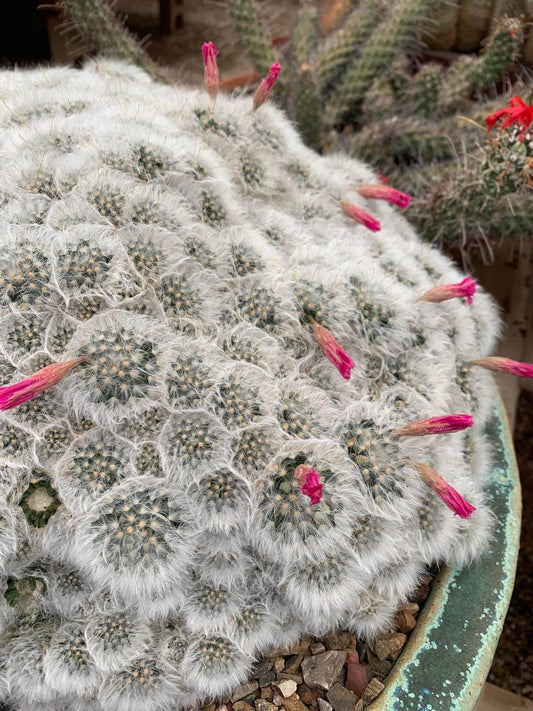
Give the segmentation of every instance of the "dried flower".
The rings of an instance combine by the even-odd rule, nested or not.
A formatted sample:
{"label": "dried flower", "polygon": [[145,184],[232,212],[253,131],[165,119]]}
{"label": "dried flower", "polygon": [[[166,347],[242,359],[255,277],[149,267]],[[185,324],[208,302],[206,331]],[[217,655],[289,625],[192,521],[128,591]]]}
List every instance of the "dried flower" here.
{"label": "dried flower", "polygon": [[474,425],[473,416],[465,414],[450,414],[452,415],[441,416],[418,420],[406,424],[394,431],[392,435],[399,436],[417,436],[433,434],[441,434],[459,432]]}
{"label": "dried flower", "polygon": [[300,484],[302,493],[310,498],[310,504],[313,505],[320,503],[322,497],[323,485],[320,481],[318,473],[314,468],[309,465],[302,464],[296,467],[294,474],[296,481]]}
{"label": "dried flower", "polygon": [[402,192],[387,185],[377,183],[379,184],[364,185],[354,189],[362,196],[369,199],[380,199],[396,205],[403,209],[407,208],[412,199],[412,196],[406,193]]}
{"label": "dried flower", "polygon": [[466,298],[469,305],[473,303],[473,296],[476,291],[477,285],[475,281],[469,276],[468,276],[460,282],[455,284],[440,285],[431,289],[421,296],[417,301],[440,302],[455,298]]}
{"label": "dried flower", "polygon": [[318,344],[326,356],[339,372],[345,379],[350,379],[351,373],[351,369],[356,365],[350,357],[336,341],[329,330],[319,324],[312,318],[310,318],[313,327],[314,335]]}
{"label": "dried flower", "polygon": [[521,377],[533,378],[533,364],[525,363],[502,357],[488,357],[471,361],[470,360],[469,365],[475,365],[480,366],[489,370],[511,374]]}
{"label": "dried flower", "polygon": [[216,98],[219,86],[219,75],[216,57],[219,53],[213,42],[208,42],[202,44],[202,49],[204,65],[204,84],[213,102]]}
{"label": "dried flower", "polygon": [[267,75],[261,82],[254,95],[253,108],[255,110],[264,103],[272,90],[277,80],[277,78],[282,68],[279,63],[275,62],[271,66]]}
{"label": "dried flower", "polygon": [[381,228],[380,222],[363,210],[354,204],[343,201],[340,204],[344,213],[349,217],[363,225],[372,231],[376,232],[380,230]]}
{"label": "dried flower", "polygon": [[420,463],[413,463],[414,468],[418,471],[424,481],[442,500],[454,513],[462,518],[469,518],[476,509],[473,505],[468,502],[452,487],[433,469],[428,465]]}
{"label": "dried flower", "polygon": [[16,407],[40,394],[59,383],[68,373],[74,366],[86,360],[83,356],[72,360],[50,364],[27,378],[15,384],[0,387],[0,410],[7,410]]}
{"label": "dried flower", "polygon": [[489,115],[485,118],[485,122],[488,127],[488,131],[491,131],[502,118],[504,119],[500,125],[501,128],[506,128],[514,124],[523,129],[517,138],[523,141],[526,129],[530,126],[533,121],[533,104],[528,106],[520,97],[511,97],[509,100],[509,106],[499,110]]}

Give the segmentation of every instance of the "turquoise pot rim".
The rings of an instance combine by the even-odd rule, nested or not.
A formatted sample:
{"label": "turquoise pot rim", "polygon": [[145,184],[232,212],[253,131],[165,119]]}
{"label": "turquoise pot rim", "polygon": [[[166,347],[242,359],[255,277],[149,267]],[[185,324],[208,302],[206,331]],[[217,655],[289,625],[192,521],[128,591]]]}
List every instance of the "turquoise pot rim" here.
{"label": "turquoise pot rim", "polygon": [[493,538],[486,553],[476,562],[461,570],[455,567],[444,567],[434,581],[431,592],[419,617],[418,623],[401,655],[386,680],[384,691],[367,707],[368,711],[473,711],[490,669],[512,595],[518,556],[522,505],[519,474],[508,421],[500,395],[494,386],[495,413],[486,430],[493,447],[493,465],[486,489],[496,520]]}

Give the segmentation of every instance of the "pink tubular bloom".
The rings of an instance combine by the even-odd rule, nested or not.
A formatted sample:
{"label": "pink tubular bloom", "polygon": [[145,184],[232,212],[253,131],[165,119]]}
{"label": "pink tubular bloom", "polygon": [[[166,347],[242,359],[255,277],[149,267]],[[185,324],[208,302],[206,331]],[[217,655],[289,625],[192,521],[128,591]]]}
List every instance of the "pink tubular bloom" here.
{"label": "pink tubular bloom", "polygon": [[417,301],[440,302],[455,298],[466,298],[469,305],[473,303],[473,296],[476,291],[477,285],[475,281],[469,276],[458,283],[438,286],[431,289],[421,296]]}
{"label": "pink tubular bloom", "polygon": [[262,80],[255,93],[253,103],[253,110],[255,110],[264,103],[271,92],[277,80],[277,78],[282,69],[281,65],[277,62],[272,64],[266,77]]}
{"label": "pink tubular bloom", "polygon": [[209,95],[213,101],[216,99],[219,85],[219,75],[216,57],[219,53],[213,42],[208,42],[202,44],[202,49],[204,65],[204,83]]}
{"label": "pink tubular bloom", "polygon": [[318,473],[314,468],[309,465],[302,464],[297,466],[294,473],[295,478],[301,487],[301,492],[310,498],[310,504],[313,505],[320,503],[322,497],[323,485],[320,481]]}
{"label": "pink tubular bloom", "polygon": [[452,487],[433,469],[429,465],[418,463],[413,463],[414,468],[418,471],[424,481],[442,500],[454,513],[462,518],[469,518],[476,509],[473,505],[468,502]]}
{"label": "pink tubular bloom", "polygon": [[345,379],[350,379],[351,373],[351,369],[356,365],[350,357],[336,341],[329,330],[317,323],[314,319],[310,319],[313,327],[315,339],[325,355]]}
{"label": "pink tubular bloom", "polygon": [[417,436],[435,434],[441,434],[458,432],[470,427],[474,424],[472,416],[465,414],[454,414],[449,415],[418,420],[408,423],[397,429],[392,434],[396,436]]}
{"label": "pink tubular bloom", "polygon": [[27,378],[15,384],[0,387],[0,410],[7,410],[16,407],[40,394],[59,383],[68,373],[75,366],[87,359],[82,357],[71,360],[57,363],[53,363],[43,368]]}
{"label": "pink tubular bloom", "polygon": [[493,371],[502,372],[522,377],[533,378],[533,364],[525,363],[513,360],[503,357],[488,357],[471,361],[467,364],[480,366]]}
{"label": "pink tubular bloom", "polygon": [[407,208],[412,200],[412,196],[406,193],[402,192],[387,185],[377,183],[379,184],[368,185],[367,184],[354,189],[362,196],[369,199],[380,199],[396,205],[402,209]]}
{"label": "pink tubular bloom", "polygon": [[380,222],[373,217],[371,215],[352,203],[341,201],[340,204],[343,211],[347,216],[363,225],[372,231],[376,232],[380,230],[381,226]]}

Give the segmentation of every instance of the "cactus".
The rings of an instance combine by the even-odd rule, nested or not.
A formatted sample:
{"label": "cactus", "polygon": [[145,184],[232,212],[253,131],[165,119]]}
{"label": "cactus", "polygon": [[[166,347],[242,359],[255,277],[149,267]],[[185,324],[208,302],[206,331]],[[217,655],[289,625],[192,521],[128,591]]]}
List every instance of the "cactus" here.
{"label": "cactus", "polygon": [[155,80],[167,82],[168,78],[165,73],[148,55],[116,16],[107,2],[100,0],[60,0],[59,4],[68,18],[67,22],[97,53],[130,62],[139,65]]}
{"label": "cactus", "polygon": [[[266,104],[253,113],[251,99],[218,97],[215,106],[206,94],[153,83],[145,72],[122,63],[100,60],[79,71],[64,68],[0,74],[3,178],[2,183],[0,281],[1,326],[0,501],[0,699],[19,708],[151,709],[188,708],[208,697],[226,694],[249,676],[256,657],[305,634],[324,634],[340,625],[370,637],[385,628],[427,564],[466,563],[480,553],[489,537],[491,517],[483,491],[486,458],[473,455],[491,409],[490,375],[467,362],[491,353],[499,323],[491,300],[474,285],[462,277],[448,259],[420,241],[395,209],[353,191],[377,180],[364,163],[339,156],[323,158],[304,146],[281,112]],[[366,208],[379,218],[384,232],[374,234],[349,219]],[[461,519],[444,504],[453,484],[471,503],[453,504]],[[436,431],[434,415],[452,434],[413,436]],[[466,298],[431,304],[438,292]],[[432,466],[451,483],[436,486]],[[25,208],[39,197],[39,218]]]}

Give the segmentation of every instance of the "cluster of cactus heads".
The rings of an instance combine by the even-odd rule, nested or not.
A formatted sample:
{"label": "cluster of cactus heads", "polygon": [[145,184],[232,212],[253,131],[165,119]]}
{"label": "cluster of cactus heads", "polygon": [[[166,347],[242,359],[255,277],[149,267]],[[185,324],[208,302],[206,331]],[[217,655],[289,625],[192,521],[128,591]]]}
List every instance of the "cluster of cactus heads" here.
{"label": "cluster of cactus heads", "polygon": [[[204,47],[208,92],[179,90],[152,82],[143,71],[119,62],[93,62],[82,71],[58,69],[0,73],[1,176],[0,335],[0,698],[20,711],[61,710],[134,711],[188,707],[226,692],[252,674],[256,657],[305,634],[321,634],[341,625],[367,638],[385,628],[426,567],[436,563],[465,564],[481,552],[490,535],[491,514],[482,491],[490,460],[484,432],[494,395],[487,368],[532,375],[533,368],[490,356],[499,327],[493,301],[439,252],[420,241],[399,211],[409,197],[380,188],[375,174],[361,162],[340,156],[321,157],[305,146],[280,112],[264,101],[273,80],[255,98],[216,98],[216,49]],[[364,216],[370,214],[380,229],[368,230]]]}

